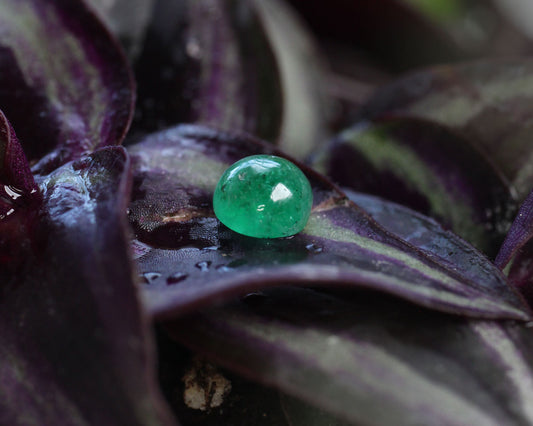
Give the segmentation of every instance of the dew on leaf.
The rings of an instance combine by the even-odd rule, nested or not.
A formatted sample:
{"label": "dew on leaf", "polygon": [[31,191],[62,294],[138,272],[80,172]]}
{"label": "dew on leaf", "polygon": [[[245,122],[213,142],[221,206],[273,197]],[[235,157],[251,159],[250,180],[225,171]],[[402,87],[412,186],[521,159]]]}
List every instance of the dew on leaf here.
{"label": "dew on leaf", "polygon": [[166,281],[168,285],[174,285],[185,280],[188,276],[189,275],[183,272],[177,272],[168,277]]}
{"label": "dew on leaf", "polygon": [[161,275],[160,273],[156,272],[147,272],[140,275],[141,282],[144,284],[150,284],[157,280]]}
{"label": "dew on leaf", "polygon": [[207,272],[212,262],[210,261],[202,261],[197,263],[196,262],[195,266],[203,272]]}
{"label": "dew on leaf", "polygon": [[323,250],[323,248],[312,243],[313,244],[310,244],[306,245],[306,249],[310,252],[314,254],[317,254],[322,252]]}

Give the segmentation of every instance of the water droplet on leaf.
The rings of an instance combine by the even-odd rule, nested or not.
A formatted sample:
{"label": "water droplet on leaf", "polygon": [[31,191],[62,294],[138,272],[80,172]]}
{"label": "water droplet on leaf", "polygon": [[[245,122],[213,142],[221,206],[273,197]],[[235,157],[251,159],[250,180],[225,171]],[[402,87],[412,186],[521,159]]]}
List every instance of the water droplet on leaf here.
{"label": "water droplet on leaf", "polygon": [[147,272],[142,274],[141,274],[140,278],[141,278],[142,283],[146,284],[150,284],[156,280],[161,276],[161,274],[156,272]]}
{"label": "water droplet on leaf", "polygon": [[195,264],[195,266],[203,272],[207,272],[212,262],[210,261],[202,261]]}
{"label": "water droplet on leaf", "polygon": [[167,280],[166,280],[168,285],[173,285],[185,280],[188,276],[188,274],[181,272],[177,272],[167,278]]}
{"label": "water droplet on leaf", "polygon": [[322,252],[323,250],[323,248],[318,246],[314,244],[308,244],[307,246],[306,244],[306,249],[310,252],[314,254],[317,254]]}

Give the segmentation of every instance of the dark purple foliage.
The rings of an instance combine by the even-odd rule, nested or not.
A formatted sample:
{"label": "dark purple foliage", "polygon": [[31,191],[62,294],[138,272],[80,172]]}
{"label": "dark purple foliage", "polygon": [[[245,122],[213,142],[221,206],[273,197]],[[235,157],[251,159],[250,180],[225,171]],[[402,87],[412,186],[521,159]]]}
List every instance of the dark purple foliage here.
{"label": "dark purple foliage", "polygon": [[337,136],[326,153],[319,158],[317,166],[337,184],[358,191],[376,195],[404,204],[424,214],[434,217],[445,226],[472,243],[480,250],[493,257],[504,238],[514,214],[514,203],[513,192],[506,181],[489,161],[465,139],[445,127],[425,120],[404,118],[363,122]]}
{"label": "dark purple foliage", "polygon": [[122,147],[101,149],[88,157],[65,165],[47,177],[42,183],[43,203],[35,228],[32,245],[23,250],[24,260],[15,274],[9,269],[3,268],[0,274],[0,334],[2,338],[0,349],[0,423],[7,425],[31,424],[52,425],[64,424],[135,425],[158,424],[169,417],[156,389],[147,324],[138,302],[132,274],[133,266],[128,252],[129,241],[124,213],[131,182],[128,157]]}
{"label": "dark purple foliage", "polygon": [[36,214],[36,209],[40,208],[41,195],[29,167],[27,160],[11,125],[4,114],[0,110],[0,265],[15,267],[20,263],[20,258],[24,256],[22,247],[31,245],[31,236]]}
{"label": "dark purple foliage", "polygon": [[156,2],[151,23],[147,31],[146,40],[136,66],[136,75],[145,83],[139,87],[139,113],[132,132],[154,131],[179,122],[198,122],[206,124],[215,124],[222,129],[250,131],[272,141],[278,139],[281,129],[282,96],[277,65],[270,45],[258,21],[258,16],[252,5],[247,2],[228,2],[219,0],[208,3],[193,1],[175,2],[162,1]]}
{"label": "dark purple foliage", "polygon": [[120,47],[104,26],[99,22],[83,2],[67,0],[48,1],[38,0],[5,0],[0,7],[0,26],[2,37],[0,44],[0,106],[15,128],[35,173],[45,174],[68,161],[78,158],[100,147],[120,144],[129,126],[134,100],[132,74]]}
{"label": "dark purple foliage", "polygon": [[513,58],[511,59],[487,60],[455,65],[444,65],[411,73],[378,90],[369,100],[360,112],[359,119],[364,121],[381,117],[410,117],[423,118],[448,127],[461,135],[471,144],[487,156],[509,181],[518,194],[520,199],[524,199],[530,191],[531,170],[528,164],[532,153],[529,136],[531,132],[533,104],[533,83],[531,79],[533,67],[533,60],[526,58]]}
{"label": "dark purple foliage", "polygon": [[[363,148],[361,132],[347,131],[320,157],[330,176],[342,185],[387,196],[402,204],[351,191],[347,195],[326,178],[296,160],[312,184],[314,203],[307,227],[294,237],[270,240],[245,237],[225,228],[214,215],[211,198],[219,177],[230,164],[244,156],[261,153],[305,157],[332,129],[325,124],[336,96],[322,98],[331,81],[342,81],[321,66],[313,43],[290,8],[279,0],[157,2],[135,67],[142,100],[128,149],[120,147],[132,120],[134,97],[133,74],[119,44],[82,0],[2,0],[0,12],[0,425],[176,425],[171,409],[179,392],[162,397],[157,377],[153,325],[165,336],[252,380],[273,387],[355,424],[532,424],[533,342],[527,321],[531,319],[533,257],[532,195],[525,201],[494,264],[472,245],[495,254],[514,206],[514,190],[522,200],[531,189],[530,144],[533,79],[532,60],[518,59],[438,67],[413,74],[382,88],[358,111],[362,96],[344,96],[349,110],[385,140]],[[340,2],[324,5],[296,2],[316,29],[332,13],[337,41],[362,36],[360,48],[376,50],[379,58],[394,45],[400,55],[388,63],[397,66],[402,55],[430,45],[435,49],[407,59],[405,65],[468,54],[449,41],[451,35],[399,1]],[[414,198],[438,221],[404,207]],[[148,133],[182,120],[195,122]],[[391,37],[399,27],[404,36]]]}
{"label": "dark purple foliage", "polygon": [[533,260],[532,242],[533,234],[533,192],[526,199],[522,205],[496,258],[495,263],[499,268],[506,270],[510,280],[523,295],[532,307],[533,301]]}
{"label": "dark purple foliage", "polygon": [[531,386],[523,387],[532,374],[533,351],[530,330],[520,325],[455,318],[413,308],[395,300],[368,294],[350,293],[337,297],[303,289],[286,288],[264,292],[260,303],[246,301],[225,307],[206,311],[166,324],[170,334],[193,349],[207,354],[218,363],[247,377],[284,390],[355,424],[518,424],[531,422],[530,397]]}

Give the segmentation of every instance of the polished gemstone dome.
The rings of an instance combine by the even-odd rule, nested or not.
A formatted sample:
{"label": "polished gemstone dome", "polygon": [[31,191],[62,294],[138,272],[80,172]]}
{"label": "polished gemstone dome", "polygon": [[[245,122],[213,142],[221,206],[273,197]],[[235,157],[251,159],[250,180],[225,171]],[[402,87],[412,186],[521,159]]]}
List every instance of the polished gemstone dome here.
{"label": "polished gemstone dome", "polygon": [[270,155],[256,155],[241,159],[228,168],[221,177],[214,194],[213,203],[216,216],[225,225],[234,231],[248,236],[260,238],[274,238],[290,236],[300,232],[305,227],[311,211],[313,197],[309,181],[298,167],[286,159]]}

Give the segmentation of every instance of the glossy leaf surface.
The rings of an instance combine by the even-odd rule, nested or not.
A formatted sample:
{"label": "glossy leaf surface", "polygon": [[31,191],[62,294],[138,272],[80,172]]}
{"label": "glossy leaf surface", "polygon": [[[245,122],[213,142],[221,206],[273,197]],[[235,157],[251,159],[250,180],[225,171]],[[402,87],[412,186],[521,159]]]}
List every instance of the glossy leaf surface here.
{"label": "glossy leaf surface", "polygon": [[380,89],[363,108],[359,118],[363,120],[386,116],[406,116],[424,118],[449,127],[461,133],[471,143],[490,158],[516,189],[520,198],[524,199],[531,190],[531,180],[533,173],[528,165],[533,157],[530,141],[530,136],[533,126],[533,61],[525,58],[475,62],[458,65],[445,65],[410,74]]}
{"label": "glossy leaf surface", "polygon": [[245,302],[230,308],[220,308],[168,324],[169,333],[182,343],[209,356],[218,363],[248,377],[278,388],[357,424],[398,425],[426,424],[530,424],[533,420],[531,408],[533,385],[531,330],[516,324],[460,319],[421,310],[392,299],[365,296],[361,294],[344,295],[341,299],[306,290],[292,288],[266,292],[261,303],[252,305]]}
{"label": "glossy leaf surface", "polygon": [[17,265],[21,263],[24,256],[24,251],[31,243],[33,225],[41,202],[40,192],[31,173],[26,157],[11,125],[0,110],[0,264],[8,265],[8,269],[15,270]]}
{"label": "glossy leaf surface", "polygon": [[21,146],[20,145],[14,130],[2,111],[0,109],[0,216],[0,223],[20,208],[38,201],[40,197],[38,193],[38,189]]}
{"label": "glossy leaf surface", "polygon": [[41,0],[5,0],[0,5],[0,106],[15,128],[28,159],[32,162],[34,172],[45,174],[70,160],[75,159],[100,147],[119,144],[128,128],[133,106],[133,84],[129,69],[121,50],[112,37],[82,1],[76,0],[45,1]]}
{"label": "glossy leaf surface", "polygon": [[7,425],[89,425],[148,425],[173,424],[156,390],[147,325],[138,303],[128,250],[129,243],[124,213],[130,184],[128,157],[122,148],[106,148],[74,163],[69,163],[52,173],[42,184],[43,206],[34,226],[35,231],[29,247],[25,247],[25,258],[15,274],[3,263],[1,273],[0,310],[0,423]]}
{"label": "glossy leaf surface", "polygon": [[402,119],[398,120],[386,120],[361,124],[343,132],[336,138],[318,164],[321,170],[339,185],[359,191],[377,195],[410,207],[437,220],[491,256],[495,255],[505,236],[515,212],[513,196],[507,184],[491,164],[465,140],[444,127],[423,120]]}
{"label": "glossy leaf surface", "polygon": [[134,247],[144,283],[144,301],[149,312],[160,318],[180,314],[214,302],[263,287],[292,283],[304,285],[344,286],[380,290],[431,308],[473,316],[527,319],[523,303],[499,275],[489,282],[479,277],[472,278],[458,272],[446,262],[441,262],[386,231],[330,184],[312,171],[306,170],[314,195],[314,204],[308,224],[300,234],[288,239],[264,240],[240,236],[222,226],[213,214],[211,202],[214,189],[225,168],[242,157],[254,154],[280,154],[272,148],[243,135],[227,134],[196,126],[181,126],[152,136],[130,149],[134,165],[134,187],[129,217],[138,240]]}
{"label": "glossy leaf surface", "polygon": [[448,264],[450,268],[455,268],[463,275],[473,280],[480,280],[490,284],[489,285],[497,287],[502,278],[501,271],[484,255],[451,231],[447,230],[434,220],[418,213],[401,205],[369,195],[347,190],[345,192],[349,198],[367,212],[383,227],[387,230],[427,253],[429,256],[438,258],[438,262]]}

